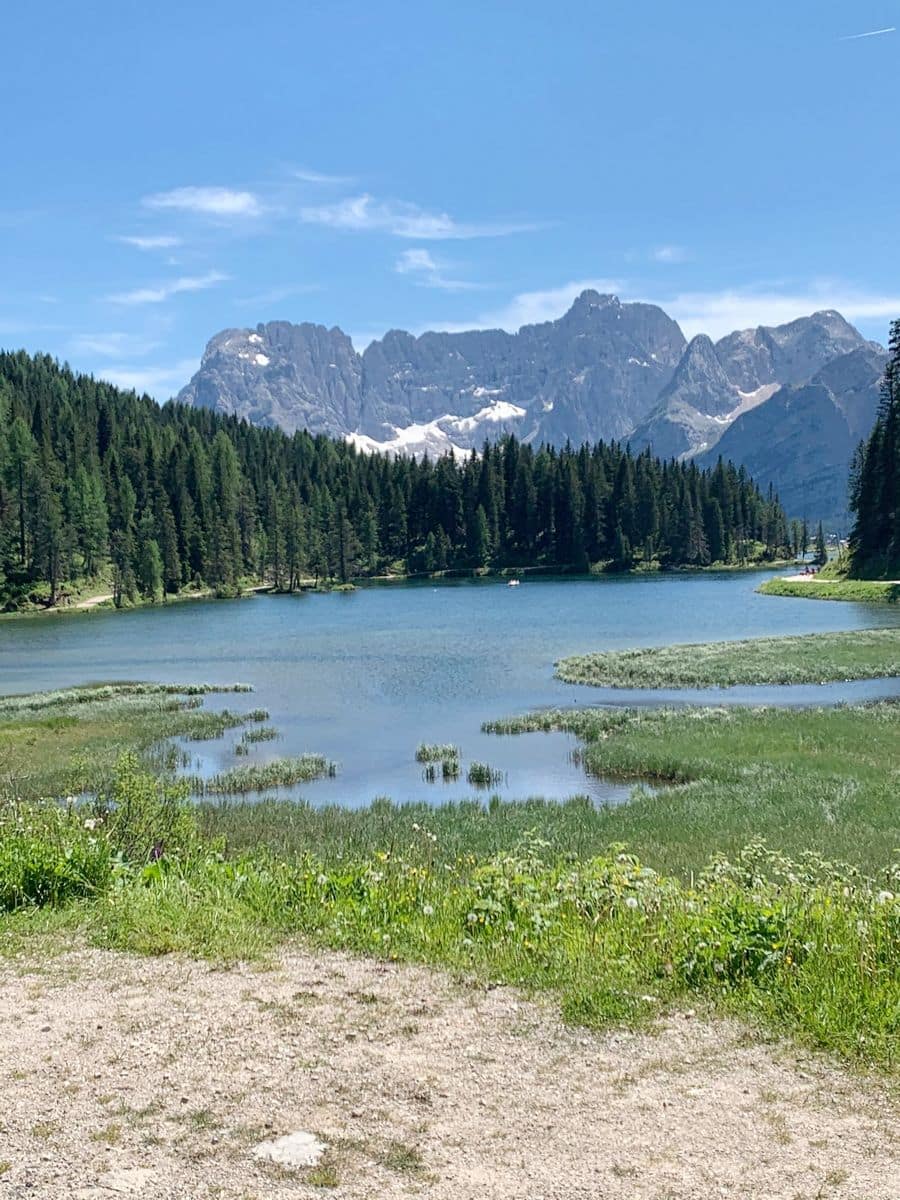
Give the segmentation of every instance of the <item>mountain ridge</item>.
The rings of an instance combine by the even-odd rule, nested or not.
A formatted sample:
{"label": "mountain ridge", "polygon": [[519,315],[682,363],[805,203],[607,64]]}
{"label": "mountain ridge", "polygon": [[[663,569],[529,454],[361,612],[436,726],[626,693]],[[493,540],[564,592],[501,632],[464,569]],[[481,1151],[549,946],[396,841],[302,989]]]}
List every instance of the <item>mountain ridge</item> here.
{"label": "mountain ridge", "polygon": [[[363,450],[413,454],[467,451],[510,431],[529,444],[627,440],[636,451],[649,447],[660,457],[688,458],[712,453],[732,426],[752,411],[762,411],[763,418],[742,427],[762,430],[783,411],[770,402],[785,387],[802,388],[828,367],[831,373],[821,382],[831,399],[847,393],[853,428],[871,426],[875,412],[871,384],[872,356],[884,356],[883,348],[867,340],[835,310],[821,310],[782,325],[735,331],[715,342],[703,333],[688,341],[677,323],[658,305],[630,302],[588,289],[557,319],[521,327],[516,333],[495,329],[413,334],[394,328],[359,352],[340,327],[278,321],[221,331],[208,341],[200,368],[176,399],[292,432],[301,429],[346,438]],[[833,489],[827,504],[832,512],[843,511],[845,499]]]}

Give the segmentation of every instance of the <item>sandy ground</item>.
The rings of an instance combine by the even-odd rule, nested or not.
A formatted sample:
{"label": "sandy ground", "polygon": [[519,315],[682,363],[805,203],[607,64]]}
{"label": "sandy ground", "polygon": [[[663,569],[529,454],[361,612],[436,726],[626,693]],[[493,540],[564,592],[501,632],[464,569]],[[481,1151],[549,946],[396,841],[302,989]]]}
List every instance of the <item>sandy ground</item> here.
{"label": "sandy ground", "polygon": [[102,594],[87,598],[76,603],[72,607],[79,609],[87,609],[92,608],[113,600],[113,594]]}
{"label": "sandy ground", "polygon": [[[654,1035],[594,1034],[562,1026],[550,1005],[533,1003],[508,990],[466,986],[441,974],[330,954],[290,952],[269,969],[217,969],[180,959],[151,960],[77,950],[46,962],[0,962],[0,1200],[112,1200],[116,1197],[253,1200],[307,1197],[432,1197],[436,1200],[600,1200],[607,1197],[708,1200],[712,1198],[899,1200],[900,1194],[900,1127],[897,1104],[878,1085],[854,1081],[818,1057],[781,1044],[763,1044],[738,1024],[708,1022],[687,1014],[664,1019]],[[254,1159],[259,1142],[299,1130],[314,1132],[330,1146],[317,1168],[290,1169]]]}

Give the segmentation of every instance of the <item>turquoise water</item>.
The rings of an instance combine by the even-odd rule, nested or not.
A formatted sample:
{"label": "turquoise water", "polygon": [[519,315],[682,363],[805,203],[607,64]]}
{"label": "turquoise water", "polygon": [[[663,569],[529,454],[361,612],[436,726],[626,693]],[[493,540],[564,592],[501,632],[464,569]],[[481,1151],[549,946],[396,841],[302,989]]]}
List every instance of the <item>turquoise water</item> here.
{"label": "turquoise water", "polygon": [[[562,733],[503,739],[479,733],[484,720],[550,706],[677,701],[827,703],[900,693],[897,680],[794,688],[746,688],[687,693],[615,691],[565,685],[553,678],[553,662],[560,657],[601,649],[893,625],[900,626],[900,612],[891,608],[766,597],[755,594],[761,574],[724,574],[529,581],[514,589],[497,580],[365,588],[349,594],[261,596],[235,601],[200,601],[123,613],[95,612],[0,623],[0,693],[24,692],[108,679],[253,684],[254,696],[211,697],[208,703],[267,707],[283,738],[254,748],[246,762],[308,751],[320,752],[339,763],[339,775],[299,789],[312,802],[364,805],[377,796],[435,802],[474,794],[464,781],[451,785],[425,783],[413,756],[419,741],[456,742],[465,763],[484,760],[505,774],[504,783],[490,790],[508,797],[589,795],[613,803],[628,794],[628,788],[587,777],[568,757],[574,742]],[[196,768],[207,773],[234,764],[234,734],[200,747]]]}

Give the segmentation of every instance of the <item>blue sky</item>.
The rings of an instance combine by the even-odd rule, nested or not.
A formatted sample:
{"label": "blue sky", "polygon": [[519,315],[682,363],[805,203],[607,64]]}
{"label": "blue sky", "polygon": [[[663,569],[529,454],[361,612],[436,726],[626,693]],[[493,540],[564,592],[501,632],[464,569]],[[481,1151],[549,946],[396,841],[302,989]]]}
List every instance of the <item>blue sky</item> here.
{"label": "blue sky", "polygon": [[368,0],[175,3],[170,0],[43,0],[4,12],[3,171],[0,193],[0,346],[49,351],[75,366],[165,399],[189,379],[209,337],[222,328],[278,319],[340,325],[360,347],[386,330],[518,325],[559,315],[584,285],[664,304],[689,335],[786,320],[817,308],[839,308],[867,334],[884,341],[890,318],[900,315],[899,167],[896,125],[900,0],[761,0],[757,4],[502,0]]}

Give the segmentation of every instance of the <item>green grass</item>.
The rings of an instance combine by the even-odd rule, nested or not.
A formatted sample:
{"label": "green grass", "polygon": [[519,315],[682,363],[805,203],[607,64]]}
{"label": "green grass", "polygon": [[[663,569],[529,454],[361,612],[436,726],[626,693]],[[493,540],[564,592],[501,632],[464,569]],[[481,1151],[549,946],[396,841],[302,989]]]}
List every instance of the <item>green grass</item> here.
{"label": "green grass", "polygon": [[267,741],[277,740],[280,735],[274,727],[264,725],[246,730],[241,737],[241,742],[245,744],[250,744],[259,743]]}
{"label": "green grass", "polygon": [[534,832],[503,853],[454,855],[428,827],[410,828],[410,842],[388,806],[379,812],[393,847],[359,854],[347,846],[339,862],[319,854],[314,844],[288,857],[257,847],[251,853],[230,855],[221,839],[210,841],[196,825],[196,814],[129,761],[118,774],[113,805],[85,821],[84,810],[32,805],[0,811],[0,910],[0,947],[22,946],[29,928],[56,939],[66,930],[100,947],[149,954],[185,952],[221,961],[264,956],[284,938],[300,934],[312,943],[391,958],[437,964],[486,980],[555,994],[567,1020],[590,1025],[647,1022],[670,1006],[698,1003],[751,1018],[858,1063],[891,1069],[900,1055],[897,1013],[900,1006],[900,867],[889,868],[873,879],[804,854],[792,862],[754,842],[728,862],[718,857],[688,882],[657,872],[617,845],[585,859],[560,853]]}
{"label": "green grass", "polygon": [[4,789],[22,799],[103,791],[108,787],[118,758],[126,751],[138,751],[158,767],[175,765],[170,756],[157,751],[169,738],[204,740],[222,736],[226,730],[269,717],[261,708],[243,713],[230,710],[212,711],[202,708],[204,695],[219,692],[249,692],[249,686],[175,685],[136,683],[112,683],[0,699],[0,794]]}
{"label": "green grass", "polygon": [[900,584],[883,581],[823,578],[817,576],[802,580],[772,579],[762,584],[757,590],[765,595],[797,598],[872,603],[900,603]]}
{"label": "green grass", "polygon": [[637,688],[702,687],[766,684],[798,684],[900,676],[900,629],[879,629],[660,647],[590,654],[564,659],[557,664],[557,676],[566,682],[609,687]]}

